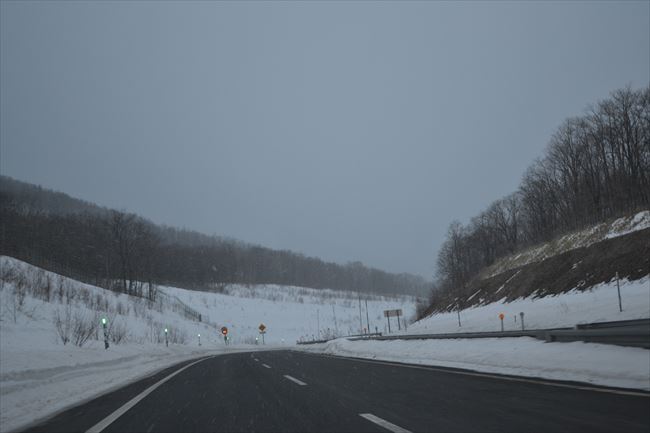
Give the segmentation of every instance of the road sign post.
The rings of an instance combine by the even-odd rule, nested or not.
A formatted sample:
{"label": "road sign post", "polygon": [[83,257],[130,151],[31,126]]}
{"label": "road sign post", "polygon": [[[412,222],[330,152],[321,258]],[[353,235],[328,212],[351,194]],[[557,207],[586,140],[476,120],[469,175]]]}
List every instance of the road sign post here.
{"label": "road sign post", "polygon": [[258,328],[262,337],[262,344],[265,344],[265,334],[266,326],[262,323],[261,323]]}
{"label": "road sign post", "polygon": [[390,317],[397,317],[398,325],[398,327],[401,331],[400,322],[400,317],[402,314],[402,310],[400,309],[395,309],[393,310],[384,310],[384,315],[387,319],[388,323],[388,330],[389,334],[391,332],[390,325]]}
{"label": "road sign post", "polygon": [[521,323],[521,328],[523,332],[525,330],[524,319],[524,312],[520,312],[519,315],[520,313]]}
{"label": "road sign post", "polygon": [[503,313],[500,313],[498,317],[499,317],[501,326],[501,332],[505,331],[504,330],[504,325],[503,321],[505,316],[504,315]]}
{"label": "road sign post", "polygon": [[227,346],[228,344],[228,338],[227,336],[228,332],[228,328],[224,326],[221,328],[221,332],[224,338],[224,342]]}

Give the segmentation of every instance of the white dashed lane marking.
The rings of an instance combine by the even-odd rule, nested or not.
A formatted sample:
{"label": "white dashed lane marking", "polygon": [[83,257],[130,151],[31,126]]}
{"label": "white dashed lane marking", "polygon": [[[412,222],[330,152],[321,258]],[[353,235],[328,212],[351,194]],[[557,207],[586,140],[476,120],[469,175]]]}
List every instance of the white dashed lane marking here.
{"label": "white dashed lane marking", "polygon": [[374,415],[370,413],[361,413],[359,415],[367,420],[376,424],[394,433],[411,433],[410,431],[403,428],[387,421]]}
{"label": "white dashed lane marking", "polygon": [[285,378],[301,386],[303,386],[308,385],[304,382],[300,381],[300,380],[293,377],[289,375],[284,375]]}

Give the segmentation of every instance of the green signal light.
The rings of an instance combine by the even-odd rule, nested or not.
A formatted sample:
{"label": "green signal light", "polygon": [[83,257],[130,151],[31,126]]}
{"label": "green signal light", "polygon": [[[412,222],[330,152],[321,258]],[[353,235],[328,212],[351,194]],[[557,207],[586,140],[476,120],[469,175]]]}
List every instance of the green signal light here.
{"label": "green signal light", "polygon": [[106,318],[102,318],[101,321],[103,325],[106,325],[107,321]]}
{"label": "green signal light", "polygon": [[166,327],[164,330],[165,333],[168,333],[168,329]]}

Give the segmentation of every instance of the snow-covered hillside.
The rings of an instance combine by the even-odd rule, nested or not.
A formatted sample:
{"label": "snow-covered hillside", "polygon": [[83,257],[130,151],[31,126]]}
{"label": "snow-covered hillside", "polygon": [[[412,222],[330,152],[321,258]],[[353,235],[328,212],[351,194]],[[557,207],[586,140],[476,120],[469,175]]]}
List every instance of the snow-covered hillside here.
{"label": "snow-covered hillside", "polygon": [[[235,343],[254,343],[259,334],[258,326],[263,323],[267,328],[265,338],[268,344],[294,343],[300,339],[319,338],[319,328],[321,338],[360,333],[359,308],[359,299],[355,294],[326,290],[320,290],[297,287],[270,285],[260,285],[249,287],[237,285],[230,285],[224,290],[227,294],[211,293],[164,287],[160,289],[177,297],[194,308],[218,327],[227,326]],[[383,333],[386,325],[382,310],[397,308],[402,308],[406,317],[414,315],[415,299],[408,297],[392,297],[362,295],[361,306],[361,325],[364,330],[369,320],[372,333],[376,328]],[[366,315],[366,300],[368,308],[368,315]]]}
{"label": "snow-covered hillside", "polygon": [[646,210],[631,216],[619,218],[611,222],[602,223],[586,229],[567,234],[544,244],[534,246],[506,257],[499,259],[492,265],[484,269],[481,273],[481,278],[488,278],[499,274],[508,270],[523,266],[527,264],[543,260],[549,257],[577,248],[586,247],[600,241],[623,235],[650,227],[650,210]]}
{"label": "snow-covered hillside", "polygon": [[520,312],[524,312],[524,323],[527,329],[535,329],[565,327],[572,327],[577,324],[594,322],[650,318],[650,276],[636,281],[620,280],[620,287],[623,311],[619,311],[617,288],[617,281],[611,281],[586,290],[575,289],[567,293],[539,298],[532,296],[507,303],[502,300],[488,304],[465,309],[460,312],[461,326],[458,326],[458,312],[437,313],[424,318],[409,327],[408,333],[442,333],[488,331],[500,331],[499,313],[505,314],[504,325],[505,330],[521,330]]}
{"label": "snow-covered hillside", "polygon": [[[255,345],[260,322],[267,326],[266,348],[294,345],[297,339],[316,336],[319,324],[322,335],[338,331],[340,335],[358,332],[359,324],[358,296],[341,292],[277,286],[226,286],[221,293],[206,293],[170,287],[158,288],[162,293],[155,302],[116,293],[54,274],[9,257],[0,256],[0,425],[2,431],[7,431],[34,420],[175,363],[202,355],[261,349],[262,345]],[[368,316],[372,326],[384,327],[380,317],[383,309],[402,308],[407,316],[415,312],[415,299],[368,296]],[[111,347],[104,350],[102,329],[99,325],[101,317],[107,317]],[[230,328],[231,344],[226,346],[218,330],[222,325]],[[183,312],[186,307],[201,313],[201,323]],[[365,298],[361,298],[363,326],[366,326]],[[168,331],[169,348],[165,344],[165,327]]]}

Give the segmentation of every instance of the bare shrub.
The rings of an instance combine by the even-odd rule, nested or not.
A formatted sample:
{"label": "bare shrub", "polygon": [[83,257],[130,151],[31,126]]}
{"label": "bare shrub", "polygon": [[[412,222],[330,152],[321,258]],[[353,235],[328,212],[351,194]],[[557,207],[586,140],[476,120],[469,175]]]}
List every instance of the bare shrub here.
{"label": "bare shrub", "polygon": [[22,310],[27,292],[27,287],[28,287],[27,283],[23,277],[16,282],[15,287],[15,296],[17,304],[18,310]]}
{"label": "bare shrub", "polygon": [[94,335],[97,328],[99,319],[97,313],[90,315],[79,312],[74,315],[72,326],[71,340],[74,345],[81,347]]}
{"label": "bare shrub", "polygon": [[61,276],[59,276],[57,282],[57,286],[56,295],[58,296],[60,304],[61,303],[63,303],[64,295],[65,291],[64,286],[64,278]]}
{"label": "bare shrub", "polygon": [[71,304],[73,303],[77,296],[77,292],[73,286],[71,285],[69,281],[64,281],[64,295],[66,300],[66,304]]}
{"label": "bare shrub", "polygon": [[52,286],[52,282],[50,276],[51,275],[46,275],[45,281],[44,282],[41,288],[41,291],[42,299],[46,301],[46,302],[50,302],[51,298]]}
{"label": "bare shrub", "polygon": [[127,326],[121,321],[113,321],[109,331],[109,337],[111,342],[115,344],[119,344],[126,341],[128,332]]}
{"label": "bare shrub", "polygon": [[79,287],[78,290],[79,297],[80,299],[85,305],[90,306],[91,302],[91,294],[89,290],[85,287]]}
{"label": "bare shrub", "polygon": [[64,345],[65,345],[70,341],[70,337],[72,330],[72,313],[71,308],[68,304],[62,313],[57,307],[54,314],[54,323],[57,334]]}
{"label": "bare shrub", "polygon": [[169,342],[175,344],[185,344],[187,341],[187,333],[184,331],[179,330],[175,328],[171,328],[173,329],[169,329]]}

